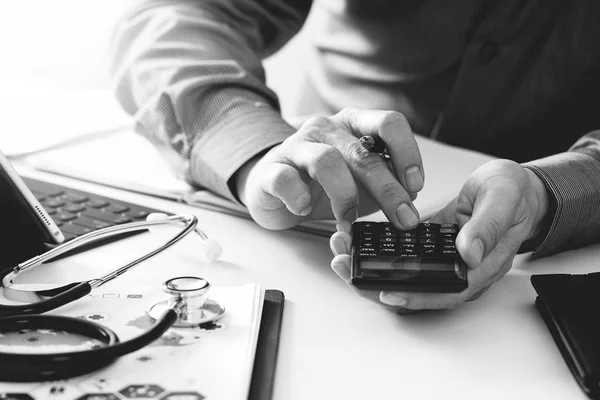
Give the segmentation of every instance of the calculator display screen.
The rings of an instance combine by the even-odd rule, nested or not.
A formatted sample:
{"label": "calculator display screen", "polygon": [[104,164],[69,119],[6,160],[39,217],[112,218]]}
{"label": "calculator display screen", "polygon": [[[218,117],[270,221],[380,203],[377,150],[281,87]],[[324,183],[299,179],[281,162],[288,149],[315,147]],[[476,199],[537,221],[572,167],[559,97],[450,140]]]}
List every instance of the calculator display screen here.
{"label": "calculator display screen", "polygon": [[369,259],[363,259],[360,263],[361,269],[366,270],[406,271],[407,272],[430,271],[434,271],[453,272],[457,271],[459,267],[458,262],[451,260],[447,262],[436,260],[404,259],[391,260]]}

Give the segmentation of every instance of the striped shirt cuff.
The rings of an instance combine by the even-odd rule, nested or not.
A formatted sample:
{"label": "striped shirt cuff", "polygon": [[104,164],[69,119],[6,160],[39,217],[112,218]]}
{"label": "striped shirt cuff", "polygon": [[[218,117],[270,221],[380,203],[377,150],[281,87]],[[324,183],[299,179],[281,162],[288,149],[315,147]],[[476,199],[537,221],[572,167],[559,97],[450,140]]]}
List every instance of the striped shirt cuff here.
{"label": "striped shirt cuff", "polygon": [[547,256],[562,251],[582,246],[600,240],[600,209],[599,205],[600,189],[600,163],[594,158],[582,153],[574,152],[568,152],[555,155],[524,164],[524,167],[533,171],[542,179],[554,198],[556,209],[548,233],[539,246],[534,251],[531,257],[536,258]]}
{"label": "striped shirt cuff", "polygon": [[267,107],[257,107],[236,110],[229,113],[226,118],[215,125],[205,132],[192,149],[191,155],[190,172],[192,181],[211,190],[216,193],[233,201],[240,202],[231,190],[229,182],[238,169],[255,156],[268,149],[282,142],[288,137],[295,132],[294,128],[287,124],[275,110]]}

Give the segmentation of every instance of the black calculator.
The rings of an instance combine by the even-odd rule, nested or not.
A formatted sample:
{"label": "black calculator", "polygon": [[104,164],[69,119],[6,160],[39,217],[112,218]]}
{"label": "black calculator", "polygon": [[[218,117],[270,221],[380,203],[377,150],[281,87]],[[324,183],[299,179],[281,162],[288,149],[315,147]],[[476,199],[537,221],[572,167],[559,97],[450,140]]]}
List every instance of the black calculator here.
{"label": "black calculator", "polygon": [[459,230],[456,224],[421,223],[414,230],[404,231],[397,229],[389,222],[354,222],[353,227],[353,235],[351,277],[352,284],[359,289],[372,290],[426,292],[460,292],[468,287],[467,268],[455,247],[456,237]]}

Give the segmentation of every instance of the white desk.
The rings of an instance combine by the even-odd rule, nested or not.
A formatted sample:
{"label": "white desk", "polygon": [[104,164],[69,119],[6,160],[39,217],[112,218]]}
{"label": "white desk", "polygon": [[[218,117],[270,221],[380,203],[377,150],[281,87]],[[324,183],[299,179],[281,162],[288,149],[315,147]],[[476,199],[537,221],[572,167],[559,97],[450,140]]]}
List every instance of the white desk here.
{"label": "white desk", "polygon": [[[530,263],[522,256],[518,257],[511,272],[478,300],[448,312],[426,312],[408,316],[398,316],[356,295],[329,268],[331,256],[327,239],[293,231],[279,232],[266,231],[249,221],[166,201],[76,182],[74,187],[173,212],[197,214],[204,230],[224,246],[223,260],[213,264],[199,262],[193,239],[186,239],[175,252],[159,257],[119,278],[123,282],[135,282],[143,279],[146,268],[164,269],[164,277],[173,276],[175,267],[197,265],[198,273],[218,285],[232,285],[251,282],[283,290],[287,299],[286,303],[275,386],[274,399],[300,400],[309,399],[509,399],[586,399],[571,375],[534,305],[535,293],[529,282],[531,273],[590,272],[598,269],[600,246],[594,246]],[[65,259],[47,267],[38,277],[40,282],[63,282],[81,274],[118,265],[126,257],[132,257],[131,250],[153,239],[141,235]],[[148,282],[158,289],[160,282]],[[69,180],[53,178],[62,184]]]}

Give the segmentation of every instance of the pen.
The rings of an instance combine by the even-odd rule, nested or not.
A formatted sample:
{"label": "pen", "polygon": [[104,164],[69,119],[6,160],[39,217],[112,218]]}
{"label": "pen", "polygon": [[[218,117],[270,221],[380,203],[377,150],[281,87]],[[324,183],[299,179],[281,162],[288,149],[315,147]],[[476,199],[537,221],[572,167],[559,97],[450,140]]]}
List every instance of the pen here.
{"label": "pen", "polygon": [[359,139],[362,146],[370,152],[376,153],[380,155],[385,159],[389,159],[385,145],[384,141],[378,136],[364,135]]}

